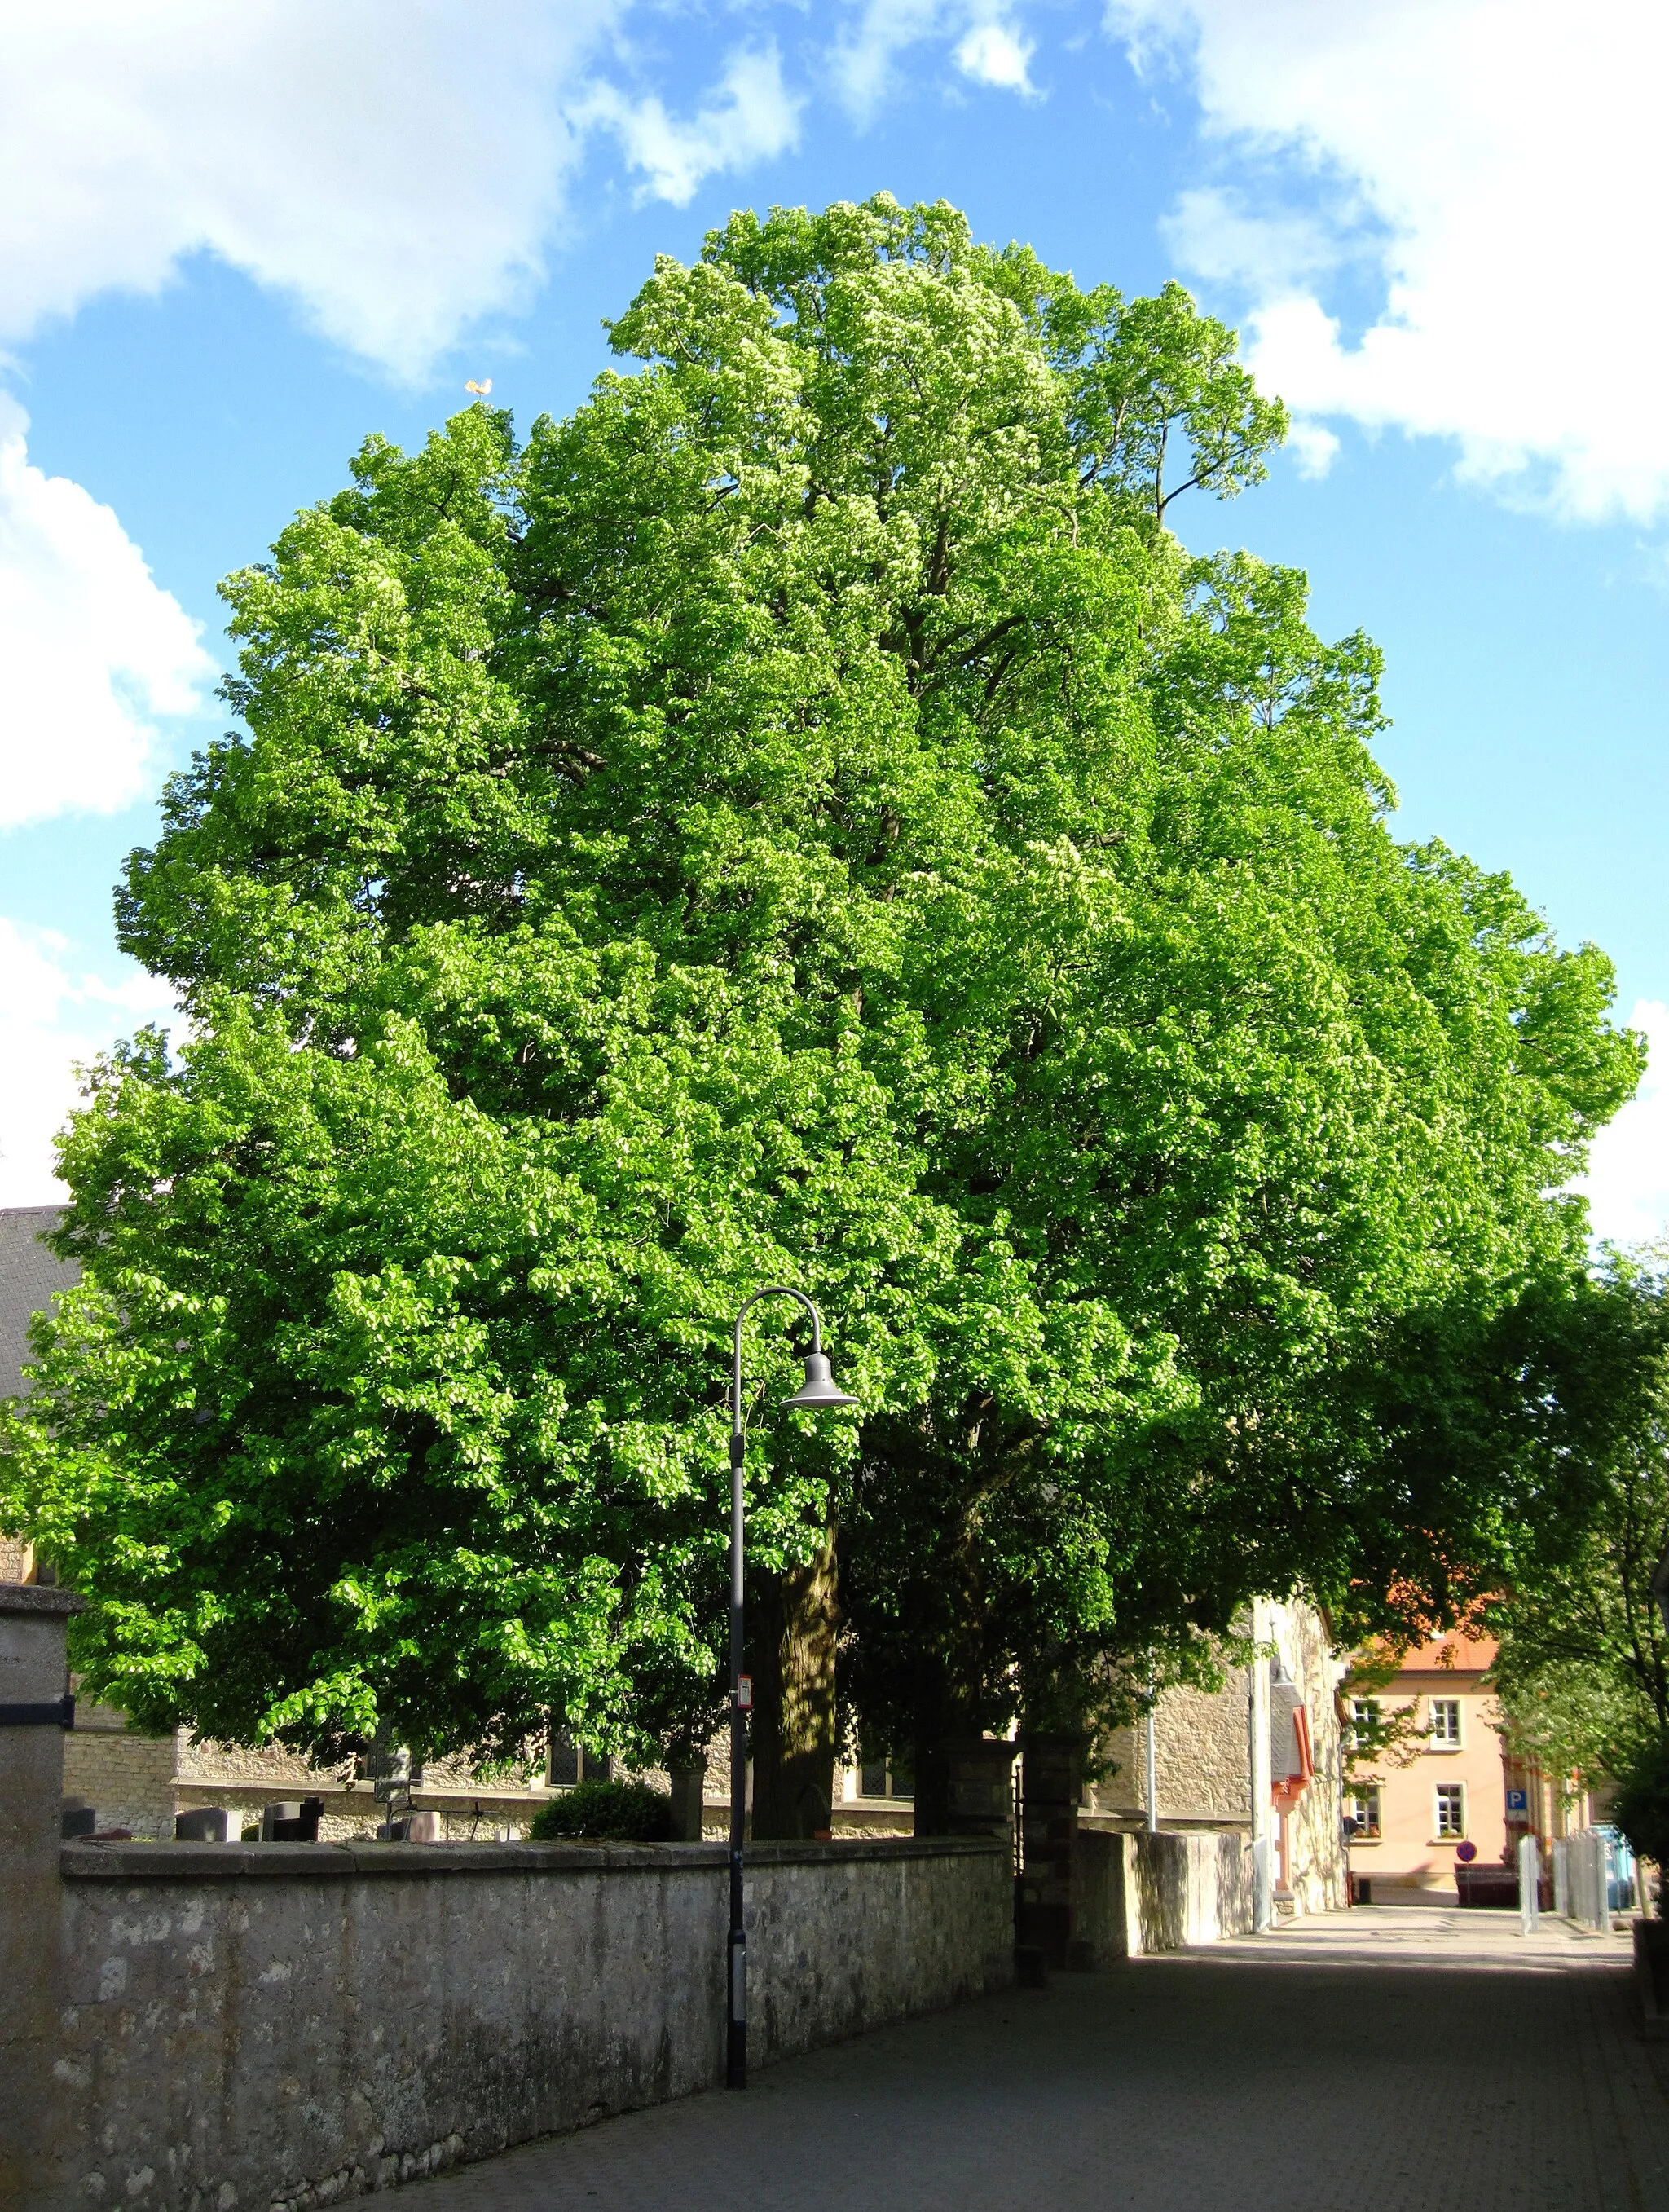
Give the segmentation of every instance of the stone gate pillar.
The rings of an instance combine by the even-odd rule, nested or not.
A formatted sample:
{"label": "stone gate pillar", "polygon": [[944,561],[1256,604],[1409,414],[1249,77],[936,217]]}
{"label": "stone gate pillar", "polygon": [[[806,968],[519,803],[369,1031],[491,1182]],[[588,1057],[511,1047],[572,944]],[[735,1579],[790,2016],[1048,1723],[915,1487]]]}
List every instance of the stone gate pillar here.
{"label": "stone gate pillar", "polygon": [[1017,1928],[1019,1942],[1040,1950],[1046,1965],[1059,1969],[1088,1962],[1077,1955],[1080,1878],[1077,1815],[1082,1791],[1083,1749],[1081,1738],[1029,1733],[1023,1735],[1023,1871],[1019,1883]]}
{"label": "stone gate pillar", "polygon": [[57,2200],[53,2166],[59,2088],[54,2075],[60,1991],[62,1910],[59,1869],[64,1732],[70,1713],[66,1655],[66,1621],[85,1601],[68,1590],[31,1584],[0,1584],[0,2205],[7,2212],[43,2212]]}

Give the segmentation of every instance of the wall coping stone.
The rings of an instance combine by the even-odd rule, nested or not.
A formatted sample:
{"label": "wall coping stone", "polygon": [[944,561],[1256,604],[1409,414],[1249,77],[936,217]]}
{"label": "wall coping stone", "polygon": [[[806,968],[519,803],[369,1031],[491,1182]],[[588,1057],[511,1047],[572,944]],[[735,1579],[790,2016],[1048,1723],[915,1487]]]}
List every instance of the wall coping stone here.
{"label": "wall coping stone", "polygon": [[88,1601],[72,1590],[51,1584],[0,1583],[0,1613],[40,1613],[66,1615],[85,1609]]}
{"label": "wall coping stone", "polygon": [[[61,1846],[60,1871],[66,1880],[130,1883],[148,1881],[194,1882],[262,1879],[343,1880],[363,1875],[440,1877],[474,1875],[716,1871],[728,1867],[728,1849],[722,1844],[440,1843],[222,1844],[176,1841],[97,1844],[75,1840]],[[857,1838],[825,1843],[764,1842],[747,1846],[746,1863],[750,1868],[918,1860],[956,1856],[1006,1856],[1011,1847],[1002,1838]]]}

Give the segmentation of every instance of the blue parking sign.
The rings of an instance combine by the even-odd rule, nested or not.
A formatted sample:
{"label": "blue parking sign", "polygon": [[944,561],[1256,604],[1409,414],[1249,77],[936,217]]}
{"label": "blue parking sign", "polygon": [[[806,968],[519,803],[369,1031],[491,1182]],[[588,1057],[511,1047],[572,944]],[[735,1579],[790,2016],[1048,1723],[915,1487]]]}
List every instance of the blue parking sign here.
{"label": "blue parking sign", "polygon": [[1527,1791],[1524,1789],[1508,1788],[1506,1791],[1506,1811],[1509,1816],[1514,1814],[1524,1815],[1527,1814]]}

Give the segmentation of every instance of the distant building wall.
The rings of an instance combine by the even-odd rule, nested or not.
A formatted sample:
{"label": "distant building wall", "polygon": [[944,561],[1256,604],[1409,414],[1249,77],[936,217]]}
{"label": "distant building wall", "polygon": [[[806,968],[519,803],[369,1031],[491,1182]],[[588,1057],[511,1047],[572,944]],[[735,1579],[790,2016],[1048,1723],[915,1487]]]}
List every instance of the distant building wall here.
{"label": "distant building wall", "polygon": [[137,1838],[165,1838],[173,1835],[177,1799],[175,1784],[178,1739],[174,1732],[161,1737],[144,1736],[128,1724],[125,1716],[112,1708],[77,1703],[74,1729],[64,1736],[64,1795],[94,1808],[100,1829],[124,1829]]}
{"label": "distant building wall", "polygon": [[[1162,1692],[1154,1717],[1157,1819],[1162,1830],[1228,1829],[1268,1840],[1280,1909],[1302,1912],[1332,1910],[1346,1903],[1347,1863],[1342,1826],[1338,1684],[1342,1673],[1320,1612],[1302,1601],[1260,1601],[1241,1625],[1261,1650],[1251,1668],[1235,1668],[1216,1692],[1181,1686]],[[1109,1734],[1096,1753],[1113,1770],[1086,1790],[1085,1810],[1094,1823],[1145,1825],[1150,1800],[1144,1725],[1139,1723]],[[1287,1775],[1271,1769],[1271,1680],[1295,1687],[1306,1718],[1310,1771],[1301,1789],[1276,1790]]]}
{"label": "distant building wall", "polygon": [[[1156,1714],[1155,1736],[1158,1811],[1162,1824],[1247,1826],[1249,1803],[1247,1693],[1243,1670],[1236,1670],[1222,1689],[1213,1692],[1181,1686],[1162,1692]],[[1144,1819],[1149,1798],[1144,1726],[1114,1730],[1098,1748],[1098,1756],[1114,1770],[1089,1788],[1089,1808]]]}
{"label": "distant building wall", "polygon": [[[1507,1863],[1529,1818],[1509,1821],[1506,1792],[1512,1780],[1499,1729],[1499,1710],[1484,1680],[1496,1651],[1494,1642],[1456,1634],[1408,1652],[1391,1683],[1354,1686],[1346,1695],[1375,1699],[1387,1715],[1410,1706],[1415,1734],[1371,1761],[1370,1772],[1346,1787],[1364,1817],[1377,1809],[1377,1834],[1365,1832],[1351,1840],[1351,1874],[1370,1880],[1375,1897],[1389,1890],[1454,1898],[1460,1845],[1470,1843],[1478,1865]],[[1441,1807],[1440,1791],[1460,1796]],[[1457,1741],[1448,1733],[1458,1721]]]}
{"label": "distant building wall", "polygon": [[1348,1903],[1348,1860],[1344,1835],[1341,1778],[1341,1729],[1338,1686],[1344,1668],[1335,1658],[1320,1614],[1308,1604],[1285,1607],[1278,1635],[1288,1642],[1287,1665],[1302,1690],[1311,1743],[1313,1777],[1287,1815],[1290,1891],[1297,1911],[1307,1912],[1336,1909]]}

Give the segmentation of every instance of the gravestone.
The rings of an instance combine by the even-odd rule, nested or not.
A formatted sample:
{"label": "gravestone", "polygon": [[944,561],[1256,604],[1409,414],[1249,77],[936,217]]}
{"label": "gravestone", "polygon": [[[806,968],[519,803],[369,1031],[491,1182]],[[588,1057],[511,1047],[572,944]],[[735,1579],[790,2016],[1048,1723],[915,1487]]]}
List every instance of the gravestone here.
{"label": "gravestone", "polygon": [[437,1844],[442,1841],[442,1817],[438,1809],[428,1808],[413,1812],[400,1819],[385,1824],[377,1830],[377,1839]]}
{"label": "gravestone", "polygon": [[224,1808],[197,1808],[177,1814],[175,1822],[175,1838],[180,1840],[225,1843],[228,1840],[230,1816]]}
{"label": "gravestone", "polygon": [[707,1761],[703,1758],[698,1764],[672,1766],[669,1771],[671,1797],[670,1837],[673,1842],[701,1842]]}
{"label": "gravestone", "polygon": [[270,1804],[264,1808],[260,1831],[262,1841],[296,1841],[316,1842],[323,1808],[322,1798],[313,1796],[299,1802],[283,1802]]}

